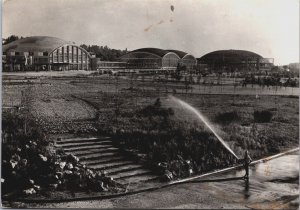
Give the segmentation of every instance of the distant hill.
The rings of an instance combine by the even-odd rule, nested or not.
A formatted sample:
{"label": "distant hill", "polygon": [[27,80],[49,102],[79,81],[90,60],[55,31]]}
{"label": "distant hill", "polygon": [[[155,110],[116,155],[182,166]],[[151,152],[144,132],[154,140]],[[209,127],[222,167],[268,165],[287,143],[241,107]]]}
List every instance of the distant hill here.
{"label": "distant hill", "polygon": [[294,69],[298,69],[299,71],[300,67],[300,63],[291,63],[288,65],[291,70],[291,68]]}

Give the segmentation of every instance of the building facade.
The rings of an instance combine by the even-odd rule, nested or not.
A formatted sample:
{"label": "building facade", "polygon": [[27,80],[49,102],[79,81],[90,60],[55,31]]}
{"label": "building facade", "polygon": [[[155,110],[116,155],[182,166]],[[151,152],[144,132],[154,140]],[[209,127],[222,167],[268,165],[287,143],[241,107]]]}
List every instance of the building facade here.
{"label": "building facade", "polygon": [[197,63],[197,59],[192,55],[182,51],[176,50],[167,50],[167,51],[175,53],[180,57],[179,64],[181,66],[185,68],[187,72],[192,73],[196,70]]}
{"label": "building facade", "polygon": [[78,46],[73,43],[54,37],[40,36],[34,36],[32,37],[28,37],[15,41],[3,46],[2,58],[3,64],[3,71],[28,71],[51,70],[61,71],[64,70],[90,70],[90,54],[84,49]]}
{"label": "building facade", "polygon": [[126,63],[126,69],[131,69],[144,71],[147,70],[175,70],[177,67],[178,63],[180,59],[178,55],[172,52],[169,52],[161,49],[155,48],[142,48],[130,52],[120,58],[121,61]]}
{"label": "building facade", "polygon": [[263,71],[271,71],[272,67],[273,67],[274,59],[270,58],[264,58],[260,55],[253,52],[242,50],[221,50],[217,51],[211,52],[197,59],[199,64],[207,64],[209,71],[222,73],[225,72],[238,72],[245,73]]}
{"label": "building facade", "polygon": [[195,57],[187,53],[181,51],[173,50],[166,50],[155,48],[142,48],[130,52],[120,58],[121,61],[126,63],[126,70],[134,70],[142,72],[151,71],[168,71],[172,72],[177,70],[178,66],[184,66],[187,71],[191,71],[191,70],[195,69],[196,65],[197,65],[197,61]]}
{"label": "building facade", "polygon": [[103,73],[107,73],[105,72],[111,73],[116,71],[119,72],[125,71],[126,67],[126,63],[124,62],[119,62],[105,61],[101,61],[100,58],[92,58],[91,61],[91,69],[94,70],[101,71]]}

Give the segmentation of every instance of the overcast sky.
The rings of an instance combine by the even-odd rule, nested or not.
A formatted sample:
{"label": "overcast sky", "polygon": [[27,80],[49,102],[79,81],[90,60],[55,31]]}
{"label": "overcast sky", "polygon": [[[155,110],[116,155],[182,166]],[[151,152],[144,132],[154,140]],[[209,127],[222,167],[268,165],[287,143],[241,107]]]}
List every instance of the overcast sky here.
{"label": "overcast sky", "polygon": [[[188,52],[198,57],[215,50],[226,49],[240,49],[253,51],[267,58],[275,58],[275,64],[286,64],[292,62],[298,62],[299,58],[299,0],[293,0],[25,0],[5,0],[3,7],[3,22],[2,29],[4,38],[12,34],[20,36],[32,36],[37,35],[54,36],[81,44],[87,44],[106,45],[111,48],[132,50],[144,47],[155,47],[165,49],[175,49]],[[171,5],[175,7],[171,11]]]}

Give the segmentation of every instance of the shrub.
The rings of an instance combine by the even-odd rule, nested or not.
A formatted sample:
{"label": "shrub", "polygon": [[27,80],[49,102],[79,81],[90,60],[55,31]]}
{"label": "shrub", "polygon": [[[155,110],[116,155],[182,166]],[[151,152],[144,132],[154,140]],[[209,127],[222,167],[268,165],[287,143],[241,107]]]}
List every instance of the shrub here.
{"label": "shrub", "polygon": [[[153,105],[148,105],[136,113],[133,109],[134,116],[127,118],[123,115],[123,119],[119,119],[118,129],[112,136],[116,144],[120,144],[124,149],[137,150],[145,155],[147,161],[152,169],[160,165],[164,165],[166,170],[170,172],[176,178],[188,176],[195,173],[201,173],[215,169],[229,166],[235,162],[235,159],[216,138],[211,132],[204,131],[202,127],[197,124],[192,124],[186,121],[178,121],[178,119],[170,116],[175,114],[173,109],[162,107],[158,98]],[[111,127],[107,129],[113,129]]]}
{"label": "shrub", "polygon": [[85,190],[106,191],[115,185],[113,181],[103,173],[91,170],[79,163],[79,159],[75,156],[66,154],[61,150],[55,150],[52,142],[50,142],[31,118],[26,118],[26,133],[24,129],[25,116],[6,113],[2,120],[2,130],[4,134],[2,145],[2,181],[1,188],[3,194],[10,193],[11,195],[30,194],[35,193],[40,190],[65,190]]}
{"label": "shrub", "polygon": [[216,119],[215,117],[216,122],[224,124],[226,123],[230,123],[236,121],[238,121],[240,118],[239,114],[235,111],[230,112],[220,113],[216,116]]}
{"label": "shrub", "polygon": [[262,110],[264,111],[254,111],[254,121],[258,123],[264,123],[271,122],[273,115],[273,113],[272,112],[267,110]]}
{"label": "shrub", "polygon": [[161,107],[161,103],[159,97],[154,104],[155,105],[149,105],[142,109],[139,113],[144,116],[147,117],[159,116],[166,117],[173,115],[174,115],[174,110],[171,108],[165,108]]}

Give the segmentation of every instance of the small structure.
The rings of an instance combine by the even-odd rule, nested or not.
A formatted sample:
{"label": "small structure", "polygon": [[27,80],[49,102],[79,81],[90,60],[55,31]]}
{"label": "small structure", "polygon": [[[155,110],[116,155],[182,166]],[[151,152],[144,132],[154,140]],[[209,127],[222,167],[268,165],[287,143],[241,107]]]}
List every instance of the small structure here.
{"label": "small structure", "polygon": [[248,150],[246,150],[244,156],[244,163],[243,163],[245,170],[245,174],[244,179],[247,185],[249,182],[249,166],[252,161],[252,160],[249,154]]}
{"label": "small structure", "polygon": [[126,68],[126,64],[125,62],[111,61],[101,61],[100,58],[92,58],[91,61],[91,68],[92,70],[96,70],[102,73],[111,73],[113,74],[115,72],[124,72],[125,68]]}

